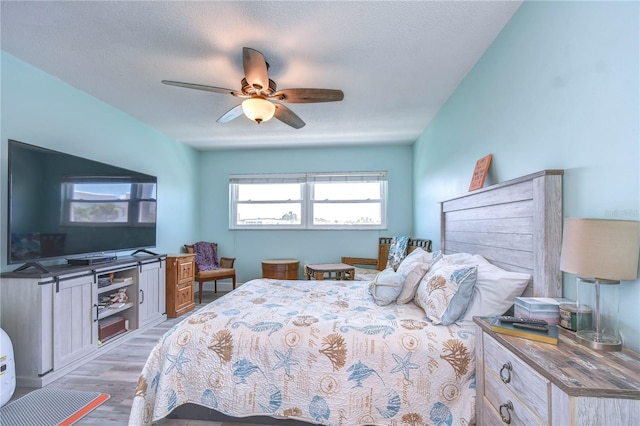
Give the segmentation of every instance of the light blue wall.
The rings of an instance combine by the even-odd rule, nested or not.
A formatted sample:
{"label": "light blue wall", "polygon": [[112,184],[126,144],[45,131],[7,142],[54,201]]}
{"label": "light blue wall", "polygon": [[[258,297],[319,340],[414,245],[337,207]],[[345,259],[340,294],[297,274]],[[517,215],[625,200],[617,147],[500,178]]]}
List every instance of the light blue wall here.
{"label": "light blue wall", "polygon": [[[466,192],[476,160],[489,153],[494,155],[488,185],[545,169],[564,169],[564,216],[640,220],[639,43],[639,2],[525,2],[414,145],[415,229],[417,234],[439,236],[438,201]],[[620,283],[620,330],[627,347],[640,351],[640,281]],[[575,276],[564,274],[564,295],[575,300]]]}
{"label": "light blue wall", "polygon": [[99,100],[24,62],[5,52],[1,52],[1,161],[0,190],[2,194],[0,255],[3,271],[15,269],[16,265],[6,265],[6,237],[7,139],[13,139],[134,170],[158,176],[157,251],[164,253],[178,252],[185,239],[195,238],[198,213],[194,188],[197,184],[196,168],[197,160],[196,151],[174,140]]}
{"label": "light blue wall", "polygon": [[[391,147],[333,148],[329,149],[295,149],[216,151],[201,153],[199,165],[201,184],[198,196],[201,201],[200,227],[202,239],[218,242],[221,255],[235,257],[239,283],[261,276],[261,260],[271,258],[295,258],[300,260],[300,273],[305,262],[339,262],[341,256],[377,257],[378,236],[407,235],[412,234],[412,146]],[[382,231],[286,231],[247,231],[230,231],[228,227],[229,221],[228,201],[229,197],[228,178],[230,174],[347,171],[369,171],[386,169],[389,173],[388,230]]]}

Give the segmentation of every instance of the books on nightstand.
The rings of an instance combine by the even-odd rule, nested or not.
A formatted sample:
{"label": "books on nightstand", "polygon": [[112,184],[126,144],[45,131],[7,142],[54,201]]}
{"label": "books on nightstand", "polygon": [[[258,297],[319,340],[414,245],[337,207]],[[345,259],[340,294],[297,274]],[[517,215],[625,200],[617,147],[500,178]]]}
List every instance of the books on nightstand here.
{"label": "books on nightstand", "polygon": [[517,328],[511,323],[500,322],[499,317],[494,317],[491,319],[490,326],[491,330],[497,333],[505,334],[545,343],[556,345],[558,344],[558,325],[547,325],[547,332]]}

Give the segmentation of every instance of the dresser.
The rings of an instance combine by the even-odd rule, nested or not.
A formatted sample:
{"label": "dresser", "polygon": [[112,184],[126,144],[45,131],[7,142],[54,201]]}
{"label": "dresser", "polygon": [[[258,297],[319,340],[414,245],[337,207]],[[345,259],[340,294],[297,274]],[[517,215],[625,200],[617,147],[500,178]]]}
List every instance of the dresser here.
{"label": "dresser", "polygon": [[625,425],[636,424],[640,416],[640,354],[627,349],[619,352],[605,352],[592,350],[575,342],[572,332],[560,328],[558,346],[492,332],[487,318],[475,317],[477,339],[476,344],[476,417],[478,425],[535,425],[580,425],[587,424],[610,425]]}
{"label": "dresser", "polygon": [[177,255],[168,255],[166,265],[166,309],[167,317],[174,318],[178,317],[194,309],[195,307],[193,286],[194,288],[195,268],[195,254],[179,254]]}

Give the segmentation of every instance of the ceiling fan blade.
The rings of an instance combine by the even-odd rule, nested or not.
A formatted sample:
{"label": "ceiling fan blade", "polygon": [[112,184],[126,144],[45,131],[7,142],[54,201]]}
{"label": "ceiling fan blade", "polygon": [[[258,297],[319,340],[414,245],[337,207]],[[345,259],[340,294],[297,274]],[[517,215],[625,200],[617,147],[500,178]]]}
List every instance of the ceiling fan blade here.
{"label": "ceiling fan blade", "polygon": [[273,94],[272,98],[274,98],[289,103],[307,103],[328,102],[339,101],[343,100],[344,96],[342,90],[326,89],[300,88],[293,89],[286,89],[280,90]]}
{"label": "ceiling fan blade", "polygon": [[224,114],[224,115],[217,119],[217,122],[221,123],[225,123],[230,121],[238,117],[243,114],[243,112],[242,105],[240,104],[230,110]]}
{"label": "ceiling fan blade", "polygon": [[243,47],[243,65],[246,81],[258,91],[269,88],[269,81],[267,68],[267,64],[263,55],[256,50],[247,47]]}
{"label": "ceiling fan blade", "polygon": [[163,84],[175,86],[192,89],[224,94],[228,94],[239,97],[247,97],[241,93],[235,90],[205,85],[196,84],[165,80],[161,80]]}
{"label": "ceiling fan blade", "polygon": [[288,125],[294,128],[299,129],[305,126],[305,122],[301,119],[292,111],[287,107],[281,104],[273,103],[276,107],[274,117]]}

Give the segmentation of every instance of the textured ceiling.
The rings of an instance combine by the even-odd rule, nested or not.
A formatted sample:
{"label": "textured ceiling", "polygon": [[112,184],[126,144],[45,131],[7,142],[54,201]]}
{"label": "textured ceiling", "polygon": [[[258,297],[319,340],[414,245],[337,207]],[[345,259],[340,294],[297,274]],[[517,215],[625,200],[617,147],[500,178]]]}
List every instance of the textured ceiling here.
{"label": "textured ceiling", "polygon": [[[272,147],[301,147],[339,145],[412,144],[522,3],[518,1],[311,2],[179,1],[126,1],[2,2],[0,6],[2,49],[185,143],[202,150]],[[298,131],[274,119],[259,125],[242,116],[228,123],[216,123],[216,119],[242,101],[232,96],[161,85],[163,79],[209,85],[239,90],[242,77],[242,46],[251,47],[263,53],[270,65],[269,75],[281,89],[304,87],[341,89],[345,93],[343,102],[288,105],[307,125]]]}

